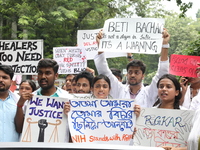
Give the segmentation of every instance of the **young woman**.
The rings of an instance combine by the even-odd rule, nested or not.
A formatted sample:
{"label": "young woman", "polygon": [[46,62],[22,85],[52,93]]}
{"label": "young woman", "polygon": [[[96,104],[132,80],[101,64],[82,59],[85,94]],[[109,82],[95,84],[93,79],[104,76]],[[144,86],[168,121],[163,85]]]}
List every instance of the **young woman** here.
{"label": "young woman", "polygon": [[31,93],[36,90],[36,84],[31,80],[24,80],[20,83],[19,88],[19,95],[21,96],[22,93],[26,93],[27,91],[27,93]]}
{"label": "young woman", "polygon": [[16,131],[19,133],[23,132],[22,131],[23,121],[21,120],[24,120],[24,107],[23,107],[25,102],[30,99],[31,99],[32,95],[33,96],[32,92],[36,90],[36,84],[31,80],[25,80],[21,82],[19,86],[19,92],[20,98],[17,104],[17,110],[16,115],[19,114],[20,114],[19,117],[16,117],[15,115],[15,121],[17,125],[16,127]]}
{"label": "young woman", "polygon": [[179,101],[181,97],[181,90],[179,81],[172,75],[168,74],[166,74],[162,76],[157,83],[158,93],[159,104],[156,106],[155,107],[159,108],[176,109],[180,109],[179,102]]}
{"label": "young woman", "polygon": [[111,87],[109,78],[107,76],[100,74],[101,75],[97,76],[93,79],[92,86],[92,94],[93,92],[92,98],[105,99],[112,99],[112,98],[109,93],[110,93],[110,91]]}

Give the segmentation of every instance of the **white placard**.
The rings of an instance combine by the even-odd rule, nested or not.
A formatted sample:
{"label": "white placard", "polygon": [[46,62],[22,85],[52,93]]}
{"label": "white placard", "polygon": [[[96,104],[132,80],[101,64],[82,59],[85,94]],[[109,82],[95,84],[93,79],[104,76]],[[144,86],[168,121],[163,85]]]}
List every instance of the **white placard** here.
{"label": "white placard", "polygon": [[[98,46],[96,40],[96,35],[98,34],[101,29],[96,29],[92,30],[78,30],[77,36],[77,40],[78,46],[84,46],[86,50],[86,56],[87,60],[93,60],[96,54],[97,56],[98,52]],[[122,57],[127,56],[127,53],[123,52],[119,53],[106,52],[105,55],[106,59],[107,58]]]}
{"label": "white placard", "polygon": [[42,96],[33,96],[32,100],[30,100],[26,109],[26,112],[24,122],[23,129],[21,137],[21,142],[65,142],[66,135],[67,123],[67,118],[65,114],[63,112],[64,105],[66,101],[69,101],[65,98],[52,97]]}
{"label": "white placard", "polygon": [[160,147],[164,146],[181,147],[186,147],[187,145],[187,141],[189,134],[191,130],[191,124],[194,113],[193,111],[189,110],[164,109],[152,108],[143,108],[141,111],[140,116],[141,117],[137,118],[136,125],[137,131],[135,136],[134,137],[134,145],[137,146],[145,146]]}
{"label": "white placard", "polygon": [[153,54],[157,54],[161,52],[163,38],[162,40],[162,33],[164,25],[164,19],[150,18],[116,18],[114,19],[110,19],[106,20],[104,26],[103,30],[104,36],[102,40],[100,42],[99,51],[114,52],[125,52],[134,53]]}
{"label": "white placard", "polygon": [[91,143],[118,144],[122,144],[129,145],[130,141],[132,137],[133,131],[135,124],[135,116],[133,108],[134,104],[135,104],[133,100],[113,99],[70,99],[71,110],[69,113],[68,118],[71,136],[74,143]]}
{"label": "white placard", "polygon": [[57,47],[53,48],[53,59],[56,60],[59,65],[59,68],[58,73],[61,74],[77,74],[85,70],[87,66],[86,54],[85,49],[84,47]]}
{"label": "white placard", "polygon": [[16,74],[20,74],[27,75],[37,74],[37,65],[39,61],[39,60],[43,58],[43,40],[0,40],[0,62],[5,65],[10,65]]}

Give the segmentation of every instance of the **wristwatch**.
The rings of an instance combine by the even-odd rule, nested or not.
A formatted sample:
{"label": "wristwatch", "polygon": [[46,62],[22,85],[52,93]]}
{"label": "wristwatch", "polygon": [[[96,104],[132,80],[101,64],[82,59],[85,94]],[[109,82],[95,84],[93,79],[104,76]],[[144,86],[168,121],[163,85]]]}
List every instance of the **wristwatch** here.
{"label": "wristwatch", "polygon": [[133,56],[127,56],[128,59],[133,59]]}
{"label": "wristwatch", "polygon": [[162,45],[162,48],[170,48],[169,42],[168,44],[166,44]]}

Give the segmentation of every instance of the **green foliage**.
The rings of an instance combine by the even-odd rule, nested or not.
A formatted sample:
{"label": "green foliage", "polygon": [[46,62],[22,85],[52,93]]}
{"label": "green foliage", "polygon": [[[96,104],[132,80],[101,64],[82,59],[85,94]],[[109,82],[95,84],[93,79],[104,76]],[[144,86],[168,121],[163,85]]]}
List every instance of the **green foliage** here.
{"label": "green foliage", "polygon": [[182,52],[190,43],[190,41],[194,41],[198,36],[198,34],[196,30],[196,28],[194,24],[194,20],[193,20],[190,18],[179,18],[179,15],[175,13],[173,14],[165,17],[165,22],[166,20],[165,27],[167,28],[170,35],[170,47],[169,54],[174,54],[174,53],[178,54],[182,54]]}
{"label": "green foliage", "polygon": [[190,43],[186,49],[184,51],[183,49],[183,54],[186,55],[200,56],[200,32],[199,34],[199,38],[198,36],[197,40],[190,42]]}
{"label": "green foliage", "polygon": [[[177,6],[180,8],[181,14],[178,16],[184,18],[185,17],[185,13],[189,10],[188,9],[192,8],[193,3],[191,2],[185,3],[181,1],[183,0],[176,0]],[[170,1],[172,0],[167,0]]]}
{"label": "green foliage", "polygon": [[[172,14],[164,10],[160,3],[161,0],[122,0],[118,2],[114,0],[0,0],[0,17],[3,24],[1,28],[2,34],[1,35],[2,39],[11,39],[11,35],[12,31],[11,26],[13,22],[17,22],[17,38],[22,40],[25,36],[29,39],[44,39],[44,57],[52,58],[52,51],[53,47],[66,46],[75,46],[77,43],[77,30],[96,29],[102,28],[106,19],[117,17],[132,17],[133,15],[137,15],[141,17],[163,17],[167,15],[166,20],[166,27],[171,35],[170,47],[170,54],[176,53],[183,54],[194,54],[199,56],[199,43],[197,31],[200,31],[199,20],[194,21],[189,18],[179,18],[179,14]],[[157,68],[158,59],[159,55],[146,55],[134,54],[135,59],[143,60],[147,66],[145,83],[149,83],[150,79]],[[108,58],[109,67],[122,69],[125,68],[128,61],[125,57],[118,58]],[[177,4],[183,13],[191,7],[191,3],[185,4],[181,0],[177,0]],[[87,62],[90,68],[95,68],[93,60]],[[197,14],[197,18],[199,18],[199,11]],[[191,41],[196,41],[192,43]]]}

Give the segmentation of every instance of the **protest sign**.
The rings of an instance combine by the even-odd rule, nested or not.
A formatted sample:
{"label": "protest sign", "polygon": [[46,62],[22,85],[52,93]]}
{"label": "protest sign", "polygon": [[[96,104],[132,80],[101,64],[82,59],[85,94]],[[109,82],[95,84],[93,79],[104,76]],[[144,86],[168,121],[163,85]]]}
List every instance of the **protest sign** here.
{"label": "protest sign", "polygon": [[192,127],[191,124],[192,119],[194,114],[194,112],[190,110],[179,110],[171,109],[143,108],[141,111],[140,115],[137,119],[136,123],[136,127],[137,131],[134,137],[134,145],[139,146],[144,146],[159,147],[166,146],[179,147],[183,147],[187,146],[187,140]]}
{"label": "protest sign", "polygon": [[176,75],[178,76],[193,77],[197,77],[197,73],[196,71],[198,70],[196,70],[198,66],[198,63],[200,63],[200,56],[196,56],[180,55],[172,54],[170,57],[170,74]]}
{"label": "protest sign", "polygon": [[74,143],[94,143],[115,144],[124,144],[129,145],[133,133],[133,129],[135,124],[135,115],[133,111],[134,102],[133,100],[113,99],[70,99],[71,110],[68,116],[68,121],[72,123],[69,124],[71,136]]}
{"label": "protest sign", "polygon": [[[86,56],[87,60],[93,60],[94,58],[98,53],[98,46],[96,40],[96,36],[101,29],[96,29],[92,30],[78,30],[77,36],[77,40],[78,46],[84,46],[86,50]],[[106,58],[120,57],[125,56],[126,58],[127,54],[128,53],[122,52],[118,53],[106,52],[105,55]]]}
{"label": "protest sign", "polygon": [[31,75],[37,73],[37,65],[39,60],[43,58],[43,40],[0,40],[0,62],[3,64],[12,66],[13,71],[14,69],[15,74]]}
{"label": "protest sign", "polygon": [[63,112],[64,105],[67,100],[66,98],[51,97],[43,96],[33,96],[33,97],[29,102],[26,111],[23,128],[21,139],[21,142],[65,142],[66,135],[67,136],[68,136],[67,131],[67,118],[65,114]]}
{"label": "protest sign", "polygon": [[84,47],[57,47],[53,48],[53,59],[56,60],[59,65],[59,68],[58,73],[61,74],[77,74],[85,70],[87,66],[86,54],[85,49]]}
{"label": "protest sign", "polygon": [[109,19],[105,21],[103,31],[104,35],[101,41],[100,42],[99,51],[112,52],[125,52],[133,53],[154,54],[158,54],[161,52],[163,39],[162,38],[162,33],[164,25],[164,19],[152,18],[117,18],[113,19]]}

